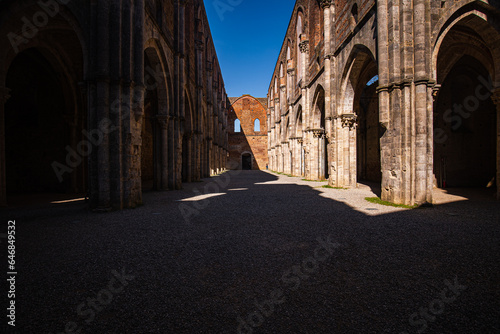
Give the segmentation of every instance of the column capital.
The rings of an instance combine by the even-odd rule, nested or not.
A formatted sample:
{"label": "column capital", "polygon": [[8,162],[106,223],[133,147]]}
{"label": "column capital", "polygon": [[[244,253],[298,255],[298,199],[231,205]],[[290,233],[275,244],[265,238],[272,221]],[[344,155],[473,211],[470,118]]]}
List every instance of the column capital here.
{"label": "column capital", "polygon": [[309,49],[309,42],[308,40],[304,40],[300,42],[299,47],[301,53],[307,53]]}
{"label": "column capital", "polygon": [[320,4],[321,8],[325,9],[330,7],[331,6],[332,0],[320,0]]}
{"label": "column capital", "polygon": [[353,114],[343,114],[339,117],[341,118],[342,126],[343,128],[347,128],[351,129],[356,128],[357,124],[357,115]]}
{"label": "column capital", "polygon": [[434,101],[436,101],[439,94],[439,92],[442,86],[438,84],[435,84],[433,88],[432,94]]}
{"label": "column capital", "polygon": [[163,130],[167,130],[168,129],[169,121],[169,116],[167,115],[157,115],[156,118],[158,122],[158,123]]}
{"label": "column capital", "polygon": [[204,50],[204,42],[201,40],[197,40],[199,39],[195,40],[195,49],[200,52],[203,52]]}

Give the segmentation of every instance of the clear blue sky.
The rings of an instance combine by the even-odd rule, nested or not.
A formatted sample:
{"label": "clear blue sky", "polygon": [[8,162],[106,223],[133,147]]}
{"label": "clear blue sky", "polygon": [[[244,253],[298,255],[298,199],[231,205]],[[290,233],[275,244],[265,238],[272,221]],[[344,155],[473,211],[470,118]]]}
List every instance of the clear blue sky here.
{"label": "clear blue sky", "polygon": [[255,97],[267,97],[267,92],[291,16],[295,4],[295,0],[205,0],[205,6],[213,38],[227,93],[229,97],[238,97],[244,94],[249,94]]}

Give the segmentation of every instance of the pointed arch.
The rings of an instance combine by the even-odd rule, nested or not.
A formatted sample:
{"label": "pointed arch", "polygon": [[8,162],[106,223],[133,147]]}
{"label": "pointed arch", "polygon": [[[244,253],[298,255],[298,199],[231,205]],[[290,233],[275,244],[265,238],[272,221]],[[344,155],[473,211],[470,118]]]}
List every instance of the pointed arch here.
{"label": "pointed arch", "polygon": [[314,95],[312,108],[313,112],[311,128],[314,129],[325,129],[325,92],[324,88],[319,84],[316,88]]}

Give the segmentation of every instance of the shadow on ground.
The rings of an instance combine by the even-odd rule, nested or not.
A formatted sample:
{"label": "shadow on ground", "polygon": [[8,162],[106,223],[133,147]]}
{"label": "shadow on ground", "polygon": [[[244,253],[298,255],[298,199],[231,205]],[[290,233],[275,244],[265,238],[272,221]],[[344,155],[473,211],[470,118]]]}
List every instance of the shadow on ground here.
{"label": "shadow on ground", "polygon": [[[354,207],[343,202],[350,191],[314,188],[299,180],[256,171],[234,172],[188,185],[182,191],[145,194],[145,205],[134,210],[99,214],[87,212],[84,203],[69,203],[47,209],[25,210],[1,210],[2,220],[16,219],[17,254],[16,333],[59,333],[75,325],[83,333],[281,333],[465,333],[498,333],[500,323],[499,204],[494,201],[468,201],[446,204],[427,209],[407,210],[395,209],[390,213],[368,215]],[[327,199],[321,191],[329,191]],[[269,300],[276,301],[271,308]]]}

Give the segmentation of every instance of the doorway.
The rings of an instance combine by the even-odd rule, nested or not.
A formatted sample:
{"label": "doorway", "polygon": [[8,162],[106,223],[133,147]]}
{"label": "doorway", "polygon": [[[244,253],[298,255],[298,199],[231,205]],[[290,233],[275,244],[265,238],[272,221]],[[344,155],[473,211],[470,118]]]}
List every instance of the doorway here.
{"label": "doorway", "polygon": [[242,169],[245,170],[252,170],[252,158],[251,154],[247,153],[246,153],[242,155]]}

